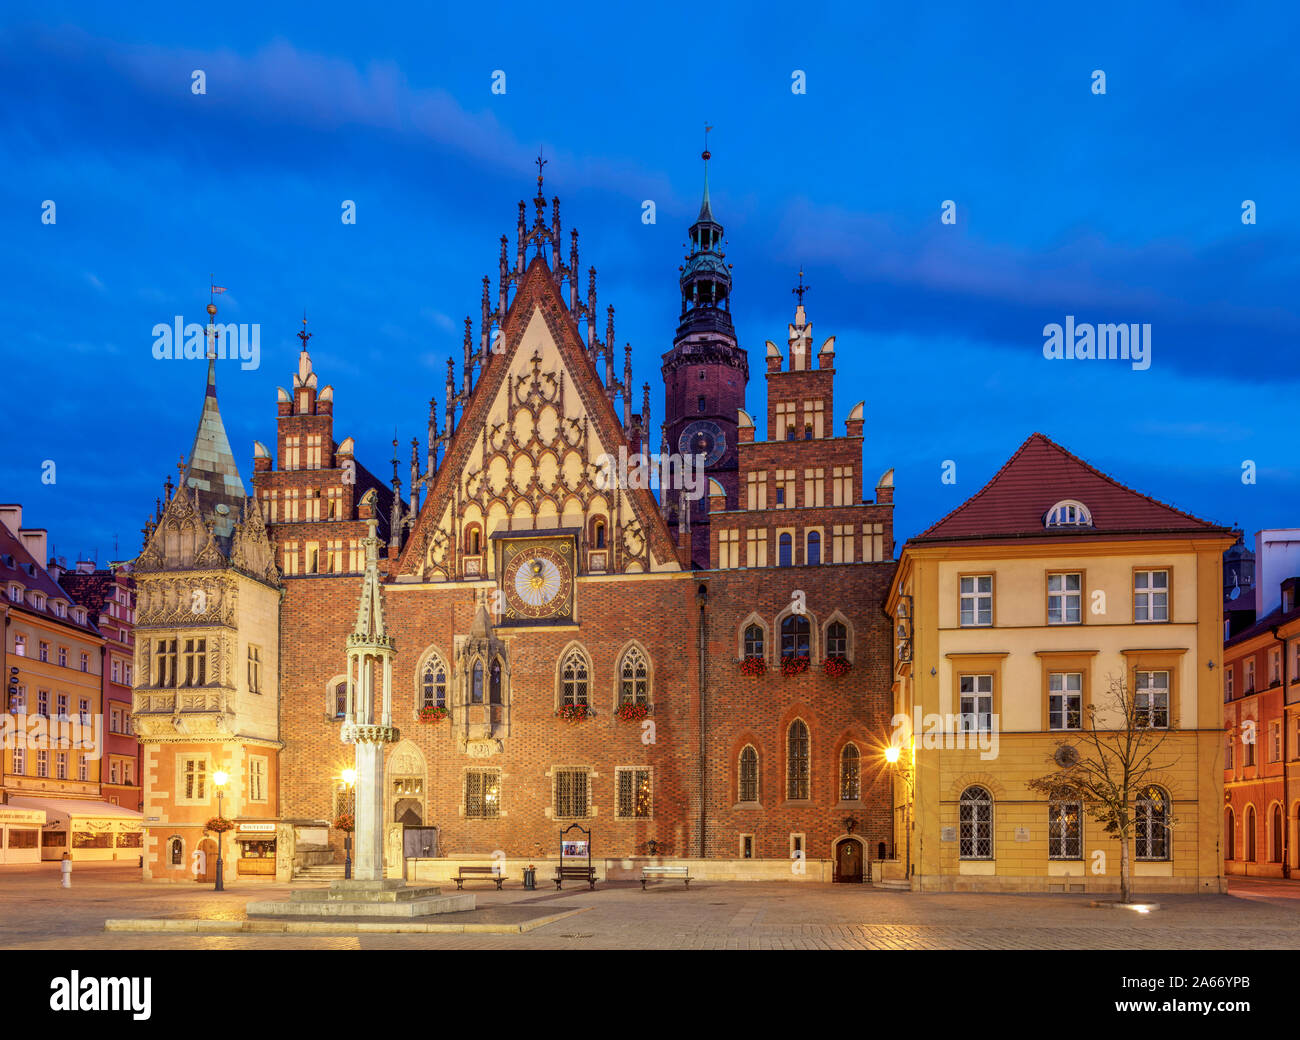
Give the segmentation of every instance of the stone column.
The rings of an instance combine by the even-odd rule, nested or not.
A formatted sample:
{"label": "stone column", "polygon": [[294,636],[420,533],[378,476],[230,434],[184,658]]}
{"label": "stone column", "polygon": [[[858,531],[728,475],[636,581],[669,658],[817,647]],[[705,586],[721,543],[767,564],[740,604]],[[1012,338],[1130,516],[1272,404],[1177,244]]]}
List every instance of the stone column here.
{"label": "stone column", "polygon": [[353,877],[358,880],[376,880],[384,878],[384,830],[383,743],[359,736],[355,745],[355,766],[357,777],[355,788],[355,819]]}

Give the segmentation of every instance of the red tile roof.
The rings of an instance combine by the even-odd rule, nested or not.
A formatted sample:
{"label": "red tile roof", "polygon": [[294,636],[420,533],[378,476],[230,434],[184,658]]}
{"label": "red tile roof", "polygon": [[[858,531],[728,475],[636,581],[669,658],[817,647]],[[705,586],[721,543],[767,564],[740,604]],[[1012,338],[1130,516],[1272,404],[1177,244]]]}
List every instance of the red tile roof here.
{"label": "red tile roof", "polygon": [[[1019,538],[1056,538],[1169,534],[1228,534],[1229,529],[1198,518],[1131,489],[1098,470],[1043,435],[1035,432],[979,492],[919,535],[909,540],[908,544]],[[1045,527],[1044,520],[1054,504],[1070,499],[1086,505],[1092,517],[1092,526]]]}
{"label": "red tile roof", "polygon": [[[88,617],[86,624],[79,624],[73,619],[70,608],[66,617],[59,618],[53,608],[54,600],[63,600],[73,604],[74,598],[53,579],[43,564],[32,556],[23,543],[4,523],[0,523],[0,595],[6,595],[10,582],[21,584],[24,589],[24,600],[22,604],[12,603],[11,608],[47,617],[59,623],[97,635],[96,617]],[[47,596],[44,610],[39,610],[26,601],[25,593],[31,589]]]}

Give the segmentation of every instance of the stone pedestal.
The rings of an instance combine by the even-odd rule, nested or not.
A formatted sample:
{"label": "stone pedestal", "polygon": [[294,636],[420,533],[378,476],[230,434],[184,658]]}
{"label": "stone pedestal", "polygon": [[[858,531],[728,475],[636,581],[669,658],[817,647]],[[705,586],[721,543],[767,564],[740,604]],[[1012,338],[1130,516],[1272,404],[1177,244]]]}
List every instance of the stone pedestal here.
{"label": "stone pedestal", "polygon": [[471,893],[456,892],[443,895],[439,887],[409,886],[399,879],[333,881],[328,889],[300,889],[292,891],[288,900],[266,900],[249,902],[246,906],[248,916],[288,916],[318,918],[375,917],[414,918],[476,909],[476,897]]}
{"label": "stone pedestal", "polygon": [[384,824],[383,743],[358,739],[354,745],[357,780],[355,787],[355,821],[353,878],[359,881],[381,880],[384,876]]}

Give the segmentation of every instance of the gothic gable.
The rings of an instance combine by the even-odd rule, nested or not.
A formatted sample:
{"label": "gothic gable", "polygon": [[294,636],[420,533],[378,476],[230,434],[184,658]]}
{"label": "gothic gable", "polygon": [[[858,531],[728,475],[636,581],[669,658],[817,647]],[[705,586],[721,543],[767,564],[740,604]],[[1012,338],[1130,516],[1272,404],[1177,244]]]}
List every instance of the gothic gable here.
{"label": "gothic gable", "polygon": [[[493,565],[489,548],[494,532],[569,529],[583,531],[586,547],[597,555],[584,558],[584,568],[619,572],[679,569],[671,537],[651,493],[643,488],[604,488],[602,458],[627,453],[627,438],[542,260],[534,260],[507,314],[502,352],[493,354],[466,409],[400,561],[397,573],[426,581],[486,575]],[[593,523],[604,523],[602,553],[590,536]]]}
{"label": "gothic gable", "polygon": [[197,491],[182,485],[170,499],[144,550],[134,565],[137,571],[198,570],[224,567],[227,561],[216,542],[213,531],[200,515]]}

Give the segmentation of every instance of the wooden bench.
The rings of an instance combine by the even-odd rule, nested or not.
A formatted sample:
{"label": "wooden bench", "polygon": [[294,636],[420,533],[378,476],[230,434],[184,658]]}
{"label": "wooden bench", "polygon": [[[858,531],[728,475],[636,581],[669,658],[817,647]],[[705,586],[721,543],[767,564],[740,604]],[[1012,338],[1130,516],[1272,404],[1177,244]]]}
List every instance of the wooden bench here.
{"label": "wooden bench", "polygon": [[465,881],[480,880],[490,880],[495,882],[497,889],[501,890],[505,875],[500,874],[495,866],[461,866],[458,874],[453,879],[456,883],[457,889],[461,890]]}
{"label": "wooden bench", "polygon": [[562,888],[562,882],[566,880],[586,881],[593,891],[596,885],[595,867],[579,866],[561,866],[557,870],[554,880],[558,891]]}
{"label": "wooden bench", "polygon": [[644,892],[648,880],[682,880],[686,888],[689,888],[690,877],[686,866],[660,866],[648,865],[643,868],[640,880]]}

